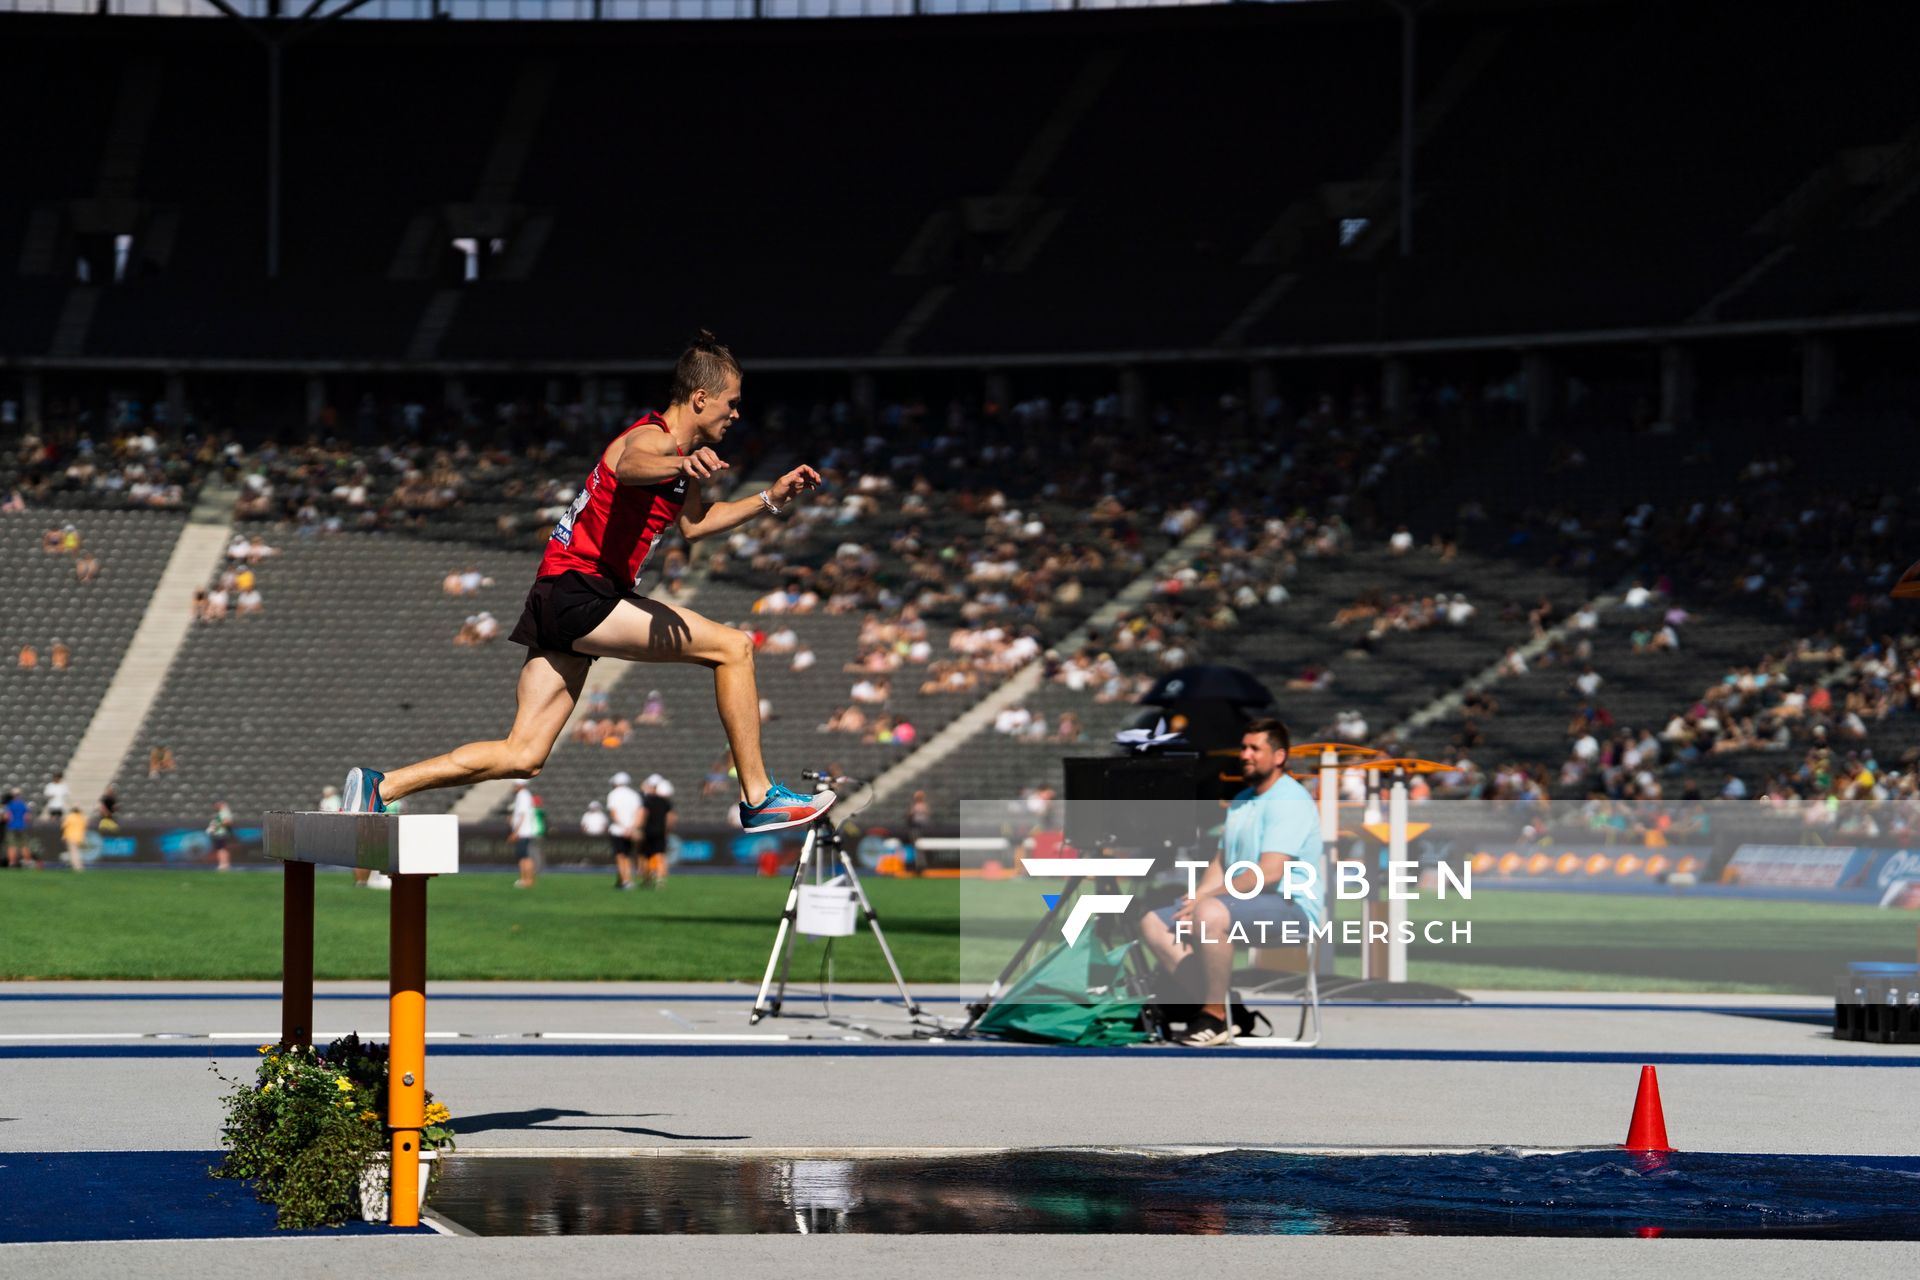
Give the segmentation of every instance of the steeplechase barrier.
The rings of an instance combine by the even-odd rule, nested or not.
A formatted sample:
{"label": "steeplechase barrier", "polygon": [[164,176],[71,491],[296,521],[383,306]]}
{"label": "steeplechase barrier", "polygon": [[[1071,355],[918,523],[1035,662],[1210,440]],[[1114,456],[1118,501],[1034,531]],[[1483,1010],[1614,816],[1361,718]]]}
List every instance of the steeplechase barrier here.
{"label": "steeplechase barrier", "polygon": [[265,816],[265,850],[284,865],[283,923],[282,1041],[289,1046],[312,1044],[315,868],[321,865],[375,870],[392,878],[389,941],[389,1084],[387,1126],[391,1134],[389,1224],[395,1227],[418,1227],[420,1211],[418,1184],[421,1132],[425,1122],[425,1081],[427,880],[432,876],[458,873],[458,820],[453,814],[421,815],[269,811]]}

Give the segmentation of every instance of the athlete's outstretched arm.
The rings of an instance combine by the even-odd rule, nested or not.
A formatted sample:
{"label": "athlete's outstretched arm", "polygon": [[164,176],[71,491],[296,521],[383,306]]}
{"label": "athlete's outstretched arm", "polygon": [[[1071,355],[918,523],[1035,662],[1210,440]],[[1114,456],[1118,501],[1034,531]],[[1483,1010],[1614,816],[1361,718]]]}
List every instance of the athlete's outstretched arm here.
{"label": "athlete's outstretched arm", "polygon": [[615,441],[608,449],[602,460],[620,483],[647,486],[658,485],[682,476],[695,480],[704,479],[730,468],[711,448],[703,447],[683,456],[678,453],[671,437],[667,433],[631,433]]}
{"label": "athlete's outstretched arm", "polygon": [[787,473],[764,491],[766,500],[759,494],[735,501],[707,504],[692,491],[699,486],[691,486],[687,503],[682,508],[678,524],[683,536],[692,541],[731,529],[758,515],[769,513],[768,501],[782,510],[801,493],[819,487],[822,482],[819,473],[809,466],[803,465]]}

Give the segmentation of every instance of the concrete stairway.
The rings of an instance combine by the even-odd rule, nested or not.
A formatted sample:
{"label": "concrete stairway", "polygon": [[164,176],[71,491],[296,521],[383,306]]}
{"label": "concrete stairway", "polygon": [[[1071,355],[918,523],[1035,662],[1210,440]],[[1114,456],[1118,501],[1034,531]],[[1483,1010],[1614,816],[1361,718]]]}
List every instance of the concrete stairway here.
{"label": "concrete stairway", "polygon": [[110,784],[136,738],[192,625],[192,595],[221,564],[232,533],[230,516],[238,491],[207,486],[174,548],[147,609],[101,703],[66,768],[67,779],[76,798],[99,795]]}

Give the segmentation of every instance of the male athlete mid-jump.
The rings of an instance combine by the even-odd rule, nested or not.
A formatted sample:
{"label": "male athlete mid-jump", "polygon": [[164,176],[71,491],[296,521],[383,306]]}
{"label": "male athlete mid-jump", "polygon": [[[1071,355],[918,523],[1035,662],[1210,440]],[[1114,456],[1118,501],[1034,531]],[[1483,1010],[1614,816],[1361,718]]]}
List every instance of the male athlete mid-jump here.
{"label": "male athlete mid-jump", "polygon": [[371,813],[416,792],[501,778],[528,778],[539,774],[579,697],[587,670],[597,656],[640,662],[696,663],[713,668],[719,716],[732,750],[741,792],[740,819],[748,831],[775,830],[805,824],[833,804],[832,792],[803,796],[772,781],[762,759],[752,643],[746,632],[716,623],[687,608],[644,598],[632,590],[660,534],[673,523],[689,541],[727,531],[758,515],[780,513],[797,495],[822,483],[813,467],[798,466],[753,498],[708,504],[701,482],[729,468],[713,451],[740,414],[741,370],[733,355],[709,333],[702,330],[676,363],[667,409],[643,416],[610,444],[551,535],[523,613],[510,638],[530,649],[519,676],[516,717],[505,740],[466,744],[438,757],[386,772],[359,766],[348,772],[342,808]]}

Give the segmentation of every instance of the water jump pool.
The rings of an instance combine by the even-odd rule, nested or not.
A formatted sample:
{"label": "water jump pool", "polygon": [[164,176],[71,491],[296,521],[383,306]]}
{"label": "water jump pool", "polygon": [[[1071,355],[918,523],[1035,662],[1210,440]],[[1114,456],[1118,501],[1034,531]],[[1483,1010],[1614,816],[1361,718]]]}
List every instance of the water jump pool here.
{"label": "water jump pool", "polygon": [[1030,1150],[901,1156],[488,1156],[451,1159],[432,1202],[433,1211],[454,1225],[480,1235],[856,1233],[1097,1233],[1754,1237],[1920,1241],[1920,1157],[1887,1157],[1631,1152],[1608,1148],[1557,1152],[1494,1149],[1440,1153],[1368,1152]]}

